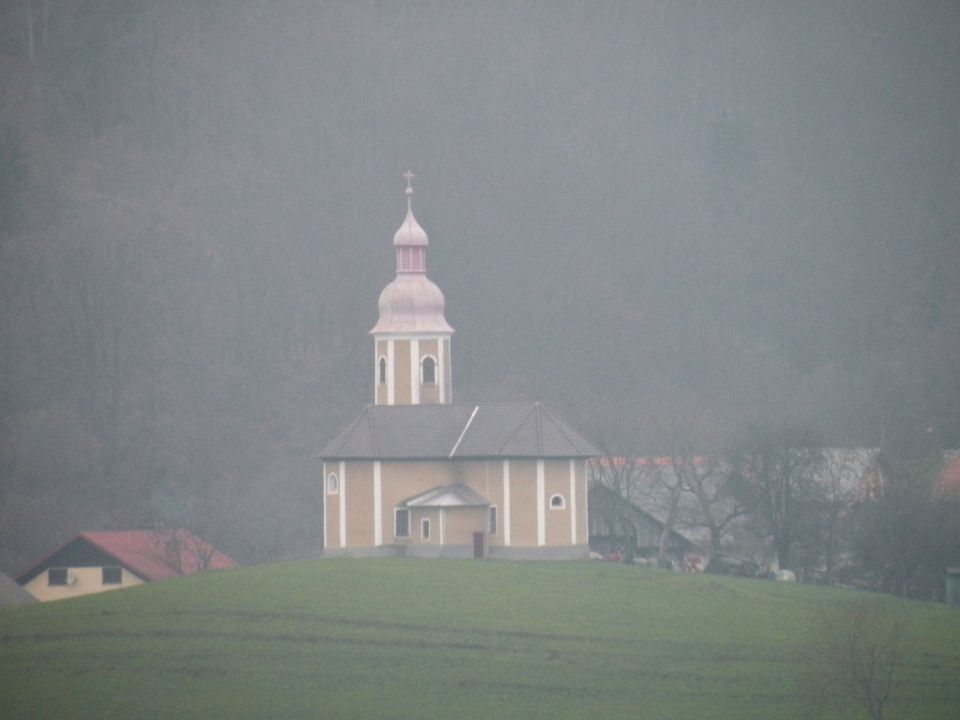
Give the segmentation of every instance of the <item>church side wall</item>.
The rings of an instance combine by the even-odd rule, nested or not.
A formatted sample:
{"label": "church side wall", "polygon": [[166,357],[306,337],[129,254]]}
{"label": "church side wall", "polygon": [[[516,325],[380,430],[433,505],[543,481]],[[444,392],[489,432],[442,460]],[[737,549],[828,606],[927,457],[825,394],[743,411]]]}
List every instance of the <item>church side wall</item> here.
{"label": "church side wall", "polygon": [[459,509],[446,511],[445,543],[449,545],[458,545],[472,547],[474,532],[483,532],[486,540],[486,508],[461,508]]}
{"label": "church side wall", "polygon": [[[473,532],[484,532],[487,548],[494,550],[586,547],[588,535],[588,517],[585,460],[543,459],[543,496],[538,495],[538,461],[534,459],[510,459],[510,511],[507,517],[502,459],[467,461],[381,461],[380,466],[380,541],[382,546],[439,546],[442,538],[445,545],[471,545]],[[374,548],[378,545],[375,527],[375,463],[371,461],[348,461],[343,464],[339,493],[324,493],[325,546],[328,550]],[[435,487],[459,482],[468,485],[497,508],[497,533],[489,534],[489,513],[487,508],[450,510],[442,521],[438,510],[412,510],[408,538],[394,537],[395,510],[402,501]],[[422,541],[420,521],[423,517],[431,520],[431,537]],[[324,463],[324,478],[331,473],[341,474],[341,462]],[[550,507],[552,496],[563,497],[563,508]],[[539,545],[538,516],[543,518],[543,546]],[[510,546],[506,545],[508,519],[510,524]],[[345,533],[341,534],[341,521],[345,521]],[[343,534],[347,544],[340,545]]]}
{"label": "church side wall", "polygon": [[494,461],[472,461],[459,463],[460,468],[458,473],[459,481],[467,485],[489,501],[491,505],[496,506],[498,514],[498,525],[497,534],[490,536],[489,531],[489,524],[487,518],[488,509],[484,508],[484,521],[475,531],[484,531],[488,545],[502,544],[503,534],[502,528],[503,494],[502,460]]}
{"label": "church side wall", "polygon": [[[546,507],[544,511],[546,526],[545,538],[546,544],[552,546],[569,545],[571,536],[570,524],[571,512],[570,481],[569,462],[565,460],[552,460],[544,462],[545,489],[544,500]],[[559,495],[563,500],[563,508],[558,508],[551,507],[550,501],[554,495]]]}
{"label": "church side wall", "polygon": [[[453,463],[443,462],[427,462],[383,461],[381,470],[382,484],[382,535],[384,544],[410,544],[410,539],[394,538],[394,512],[401,501],[435,487],[455,482]],[[419,532],[419,527],[414,528],[411,522],[411,535]],[[432,528],[439,538],[439,527]],[[372,515],[372,500],[369,508]]]}
{"label": "church side wall", "polygon": [[[346,462],[346,537],[348,547],[374,546],[373,517],[374,500],[373,489],[373,462]],[[341,503],[345,493],[341,492]]]}
{"label": "church side wall", "polygon": [[510,460],[510,500],[511,545],[532,547],[537,546],[537,460]]}
{"label": "church side wall", "polygon": [[339,462],[324,463],[324,470],[322,482],[324,487],[324,544],[325,548],[340,547],[339,521],[340,513],[340,499],[341,495],[339,491],[335,494],[328,493],[327,479],[330,473],[335,473],[339,476]]}

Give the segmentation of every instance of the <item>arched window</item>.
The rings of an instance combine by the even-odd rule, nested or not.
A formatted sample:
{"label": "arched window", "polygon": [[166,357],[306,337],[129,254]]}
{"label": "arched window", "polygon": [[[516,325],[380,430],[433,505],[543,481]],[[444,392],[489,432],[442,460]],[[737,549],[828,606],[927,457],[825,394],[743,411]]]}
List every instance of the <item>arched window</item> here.
{"label": "arched window", "polygon": [[550,509],[561,509],[565,508],[565,500],[563,496],[564,495],[556,494],[551,496],[550,501]]}
{"label": "arched window", "polygon": [[436,385],[436,360],[430,356],[425,356],[421,362],[421,383],[424,385]]}
{"label": "arched window", "polygon": [[334,473],[329,473],[327,480],[327,494],[337,494],[339,491],[339,485],[338,476]]}
{"label": "arched window", "polygon": [[386,384],[387,378],[386,357],[380,356],[378,363],[378,383],[382,385]]}

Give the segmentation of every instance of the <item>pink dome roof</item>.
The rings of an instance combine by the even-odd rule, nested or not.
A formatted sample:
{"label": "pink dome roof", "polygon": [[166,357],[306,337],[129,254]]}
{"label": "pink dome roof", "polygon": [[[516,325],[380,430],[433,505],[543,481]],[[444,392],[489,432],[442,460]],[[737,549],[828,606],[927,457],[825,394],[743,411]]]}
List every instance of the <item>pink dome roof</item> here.
{"label": "pink dome roof", "polygon": [[453,329],[446,321],[444,315],[445,300],[442,291],[422,273],[401,273],[383,289],[379,299],[380,318],[375,327],[371,330],[371,334],[389,333],[452,333]]}
{"label": "pink dome roof", "polygon": [[428,237],[426,233],[419,224],[413,214],[409,204],[407,214],[401,226],[395,234],[393,244],[396,246],[428,246]]}
{"label": "pink dome roof", "polygon": [[397,333],[435,333],[448,334],[454,332],[444,317],[444,296],[440,289],[426,277],[426,249],[429,237],[413,216],[411,205],[412,189],[408,186],[412,174],[408,172],[407,211],[404,221],[395,234],[393,243],[397,250],[397,277],[383,289],[379,299],[380,318],[370,334]]}

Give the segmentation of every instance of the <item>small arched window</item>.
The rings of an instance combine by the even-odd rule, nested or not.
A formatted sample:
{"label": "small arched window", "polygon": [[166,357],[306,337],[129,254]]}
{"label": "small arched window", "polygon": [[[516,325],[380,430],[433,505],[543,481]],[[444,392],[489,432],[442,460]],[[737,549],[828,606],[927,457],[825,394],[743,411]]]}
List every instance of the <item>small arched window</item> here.
{"label": "small arched window", "polygon": [[339,491],[339,483],[338,476],[334,473],[329,473],[327,480],[327,494],[337,494]]}
{"label": "small arched window", "polygon": [[434,358],[430,356],[425,356],[421,362],[421,381],[423,385],[436,385],[436,362]]}
{"label": "small arched window", "polygon": [[386,357],[380,356],[378,363],[378,383],[382,385],[386,384],[387,378]]}
{"label": "small arched window", "polygon": [[550,509],[561,509],[565,508],[565,500],[563,496],[564,495],[556,494],[551,496],[550,501]]}

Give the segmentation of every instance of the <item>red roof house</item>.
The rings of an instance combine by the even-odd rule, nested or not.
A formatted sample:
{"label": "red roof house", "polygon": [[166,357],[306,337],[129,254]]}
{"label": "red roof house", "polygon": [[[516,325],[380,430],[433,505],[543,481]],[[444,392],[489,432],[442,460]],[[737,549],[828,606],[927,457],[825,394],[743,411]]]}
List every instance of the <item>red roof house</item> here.
{"label": "red roof house", "polygon": [[158,581],[205,571],[236,567],[235,561],[186,529],[166,530],[84,532],[19,575],[16,580],[29,592],[40,600],[60,599]]}

